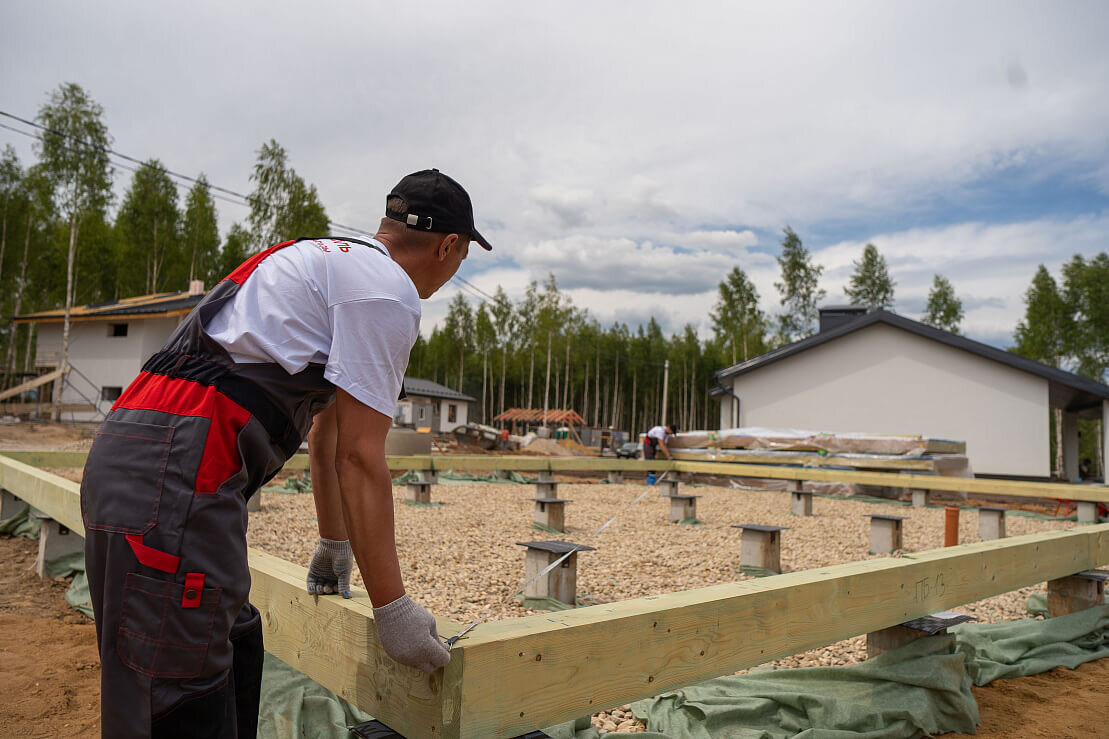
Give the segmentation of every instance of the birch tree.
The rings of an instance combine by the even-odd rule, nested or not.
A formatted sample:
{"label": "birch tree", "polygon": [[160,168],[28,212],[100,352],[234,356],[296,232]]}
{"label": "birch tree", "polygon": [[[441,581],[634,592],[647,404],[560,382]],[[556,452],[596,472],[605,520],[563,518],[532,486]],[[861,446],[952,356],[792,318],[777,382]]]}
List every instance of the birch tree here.
{"label": "birch tree", "polygon": [[[74,293],[75,266],[82,218],[91,212],[102,212],[110,205],[112,169],[108,154],[112,141],[103,119],[103,109],[77,84],[63,83],[39,110],[36,121],[46,129],[35,147],[40,159],[42,170],[52,184],[60,210],[68,222],[68,240],[64,318],[60,368],[67,368],[70,334],[70,322]],[[55,383],[54,404],[54,420],[60,420],[63,379]]]}

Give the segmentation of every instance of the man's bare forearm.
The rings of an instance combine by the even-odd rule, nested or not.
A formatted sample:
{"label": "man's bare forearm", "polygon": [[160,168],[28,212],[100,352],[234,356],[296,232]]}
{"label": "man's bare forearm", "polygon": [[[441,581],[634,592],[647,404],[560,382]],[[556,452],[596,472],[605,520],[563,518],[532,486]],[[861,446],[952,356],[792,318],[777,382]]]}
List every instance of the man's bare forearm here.
{"label": "man's bare forearm", "polygon": [[344,518],[338,477],[336,469],[336,444],[338,436],[335,405],[333,404],[314,418],[313,425],[308,435],[310,470],[312,489],[317,515],[318,530],[321,537],[337,541],[343,541],[349,539]]}
{"label": "man's bare forearm", "polygon": [[394,518],[391,478],[383,454],[369,458],[359,455],[337,461],[337,478],[343,490],[342,506],[346,528],[357,563],[374,607],[386,605],[405,594],[395,547]]}

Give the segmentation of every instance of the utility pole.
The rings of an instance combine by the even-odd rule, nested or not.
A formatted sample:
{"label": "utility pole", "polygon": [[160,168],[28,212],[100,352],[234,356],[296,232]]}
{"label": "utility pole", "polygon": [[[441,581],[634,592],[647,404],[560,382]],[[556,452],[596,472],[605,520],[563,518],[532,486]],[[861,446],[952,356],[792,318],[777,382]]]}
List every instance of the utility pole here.
{"label": "utility pole", "polygon": [[660,416],[660,425],[665,426],[667,425],[666,420],[668,389],[668,378],[670,366],[670,361],[667,359],[664,364],[664,378],[663,383],[662,406]]}

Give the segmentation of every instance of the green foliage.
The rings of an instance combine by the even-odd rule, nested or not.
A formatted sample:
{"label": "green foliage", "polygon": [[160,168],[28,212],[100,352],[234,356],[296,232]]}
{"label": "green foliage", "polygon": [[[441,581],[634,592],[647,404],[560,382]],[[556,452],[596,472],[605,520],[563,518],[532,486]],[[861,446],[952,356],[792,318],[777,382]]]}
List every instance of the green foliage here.
{"label": "green foliage", "polygon": [[1040,265],[1025,296],[1025,318],[1017,324],[1015,333],[1016,346],[1011,350],[1025,357],[1061,368],[1066,352],[1066,335],[1071,332],[1073,323],[1066,304],[1061,296],[1056,282],[1044,265]]}
{"label": "green foliage", "polygon": [[117,221],[117,225],[126,241],[120,271],[120,295],[125,296],[154,293],[169,289],[184,290],[187,286],[182,278],[184,266],[179,244],[179,219],[177,188],[157,159],[144,162],[133,176],[131,184],[123,199]]}
{"label": "green foliage", "polygon": [[102,119],[104,109],[89,97],[80,86],[72,83],[64,83],[51,94],[49,100],[39,111],[36,121],[47,129],[35,147],[45,175],[55,188],[57,204],[66,216],[79,218],[86,212],[103,212],[111,202],[111,186],[112,170],[108,155],[112,140]]}
{"label": "green foliage", "polygon": [[781,281],[774,284],[781,296],[781,302],[786,311],[778,317],[778,340],[782,345],[810,336],[814,332],[819,313],[818,303],[826,296],[826,291],[819,288],[819,279],[824,266],[813,263],[811,253],[804,247],[800,238],[790,227],[786,225],[782,242],[782,253],[777,260],[781,270]]}
{"label": "green foliage", "polygon": [[926,324],[957,334],[961,333],[960,324],[964,316],[962,302],[955,294],[954,289],[949,280],[939,274],[935,274],[927,302],[926,313],[922,320]]}
{"label": "green foliage", "polygon": [[314,185],[309,185],[289,166],[287,153],[276,140],[272,139],[261,147],[250,180],[255,183],[255,190],[250,194],[251,212],[249,220],[254,250],[263,249],[273,244],[295,238],[328,235],[329,221]]}
{"label": "green foliage", "polygon": [[756,288],[741,268],[734,267],[725,280],[718,285],[718,299],[710,315],[716,340],[731,347],[732,363],[743,361],[762,353],[767,349],[765,340],[766,322],[765,314],[758,307],[759,296]]}
{"label": "green foliage", "polygon": [[190,190],[187,196],[181,231],[181,243],[189,264],[188,281],[199,279],[209,288],[224,275],[220,273],[220,242],[216,209],[206,177],[201,173],[197,182]]}
{"label": "green foliage", "polygon": [[1062,296],[1070,324],[1063,337],[1063,349],[1073,360],[1076,372],[1085,376],[1103,381],[1109,369],[1109,254],[1103,252],[1088,261],[1076,254],[1063,268],[1063,285]]}
{"label": "green foliage", "polygon": [[891,309],[894,303],[894,291],[895,283],[889,273],[886,262],[873,244],[868,243],[864,248],[861,260],[854,262],[855,270],[845,291],[847,296],[853,304],[867,307],[872,310],[879,309]]}
{"label": "green foliage", "polygon": [[219,255],[219,267],[217,271],[220,276],[214,280],[213,284],[228,275],[247,259],[251,242],[250,232],[241,223],[235,223],[230,228]]}

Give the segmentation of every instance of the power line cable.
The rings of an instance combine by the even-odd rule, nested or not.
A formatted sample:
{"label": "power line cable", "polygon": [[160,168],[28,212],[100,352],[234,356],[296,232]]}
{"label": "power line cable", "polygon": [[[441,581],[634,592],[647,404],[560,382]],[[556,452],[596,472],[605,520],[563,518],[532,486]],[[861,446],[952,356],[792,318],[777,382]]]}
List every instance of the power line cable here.
{"label": "power line cable", "polygon": [[[116,159],[112,164],[126,171],[137,172],[141,167],[150,165],[135,158],[112,149],[91,144],[74,136],[53,130],[49,128],[1,110],[0,114],[24,124],[78,143],[82,146],[103,152]],[[255,202],[265,202],[209,182],[205,178],[204,183],[210,190],[213,198],[230,204],[249,207]],[[463,285],[469,286],[470,291],[466,293],[482,302],[493,297],[455,274],[452,280],[457,282],[464,291]],[[187,183],[198,184],[201,180],[163,167],[159,168],[169,176],[186,182],[174,182],[175,186],[184,190]],[[373,237],[376,233],[330,220],[328,228],[350,231],[356,235]],[[43,140],[42,135],[22,130],[0,122],[2,128],[39,141]],[[63,147],[73,151],[78,148],[62,143]]]}
{"label": "power line cable", "polygon": [[[93,144],[70,134],[58,131],[10,113],[0,110],[0,116],[6,117],[50,134],[71,140],[87,148],[103,152],[139,166],[149,166],[146,162],[108,147]],[[282,210],[279,206],[251,195],[245,195],[232,189],[213,184],[205,179],[204,182],[208,188],[240,199],[250,205],[257,203]],[[360,234],[373,236],[375,232],[329,220],[329,226]],[[161,170],[169,176],[181,179],[194,184],[201,183],[200,179],[160,166]],[[7,129],[42,140],[42,137],[4,125]],[[285,211],[298,215],[295,211]]]}

